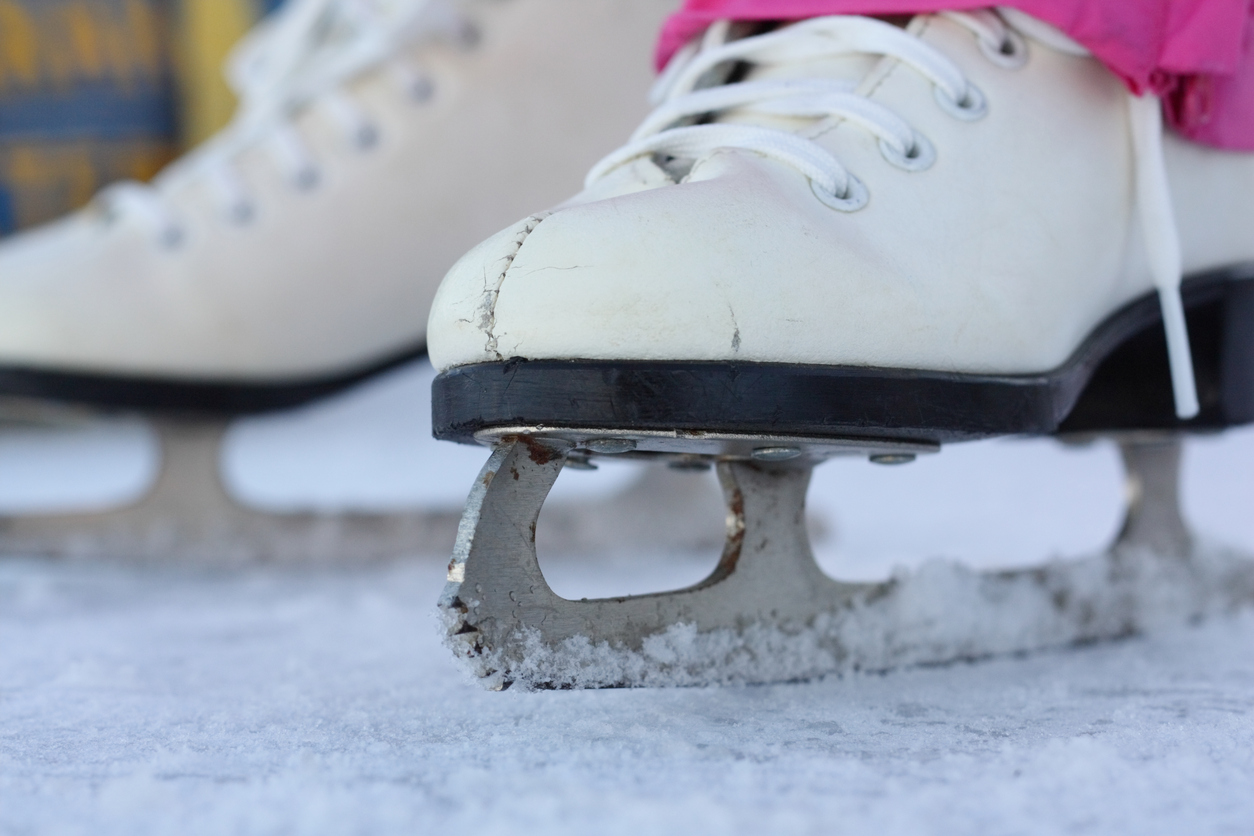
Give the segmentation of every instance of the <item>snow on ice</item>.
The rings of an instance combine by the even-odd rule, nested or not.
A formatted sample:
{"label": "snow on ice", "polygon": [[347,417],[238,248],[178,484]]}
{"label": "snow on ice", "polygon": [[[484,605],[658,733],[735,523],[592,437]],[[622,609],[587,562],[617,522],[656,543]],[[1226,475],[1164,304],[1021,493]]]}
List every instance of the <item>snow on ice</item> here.
{"label": "snow on ice", "polygon": [[[443,583],[443,563],[424,559],[354,571],[149,569],[8,559],[0,562],[0,834],[63,834],[652,833],[1248,833],[1254,820],[1254,614],[1217,618],[1119,642],[971,663],[775,686],[493,694],[464,679],[440,643],[433,605]],[[1114,532],[1119,508],[1118,463],[1105,446],[1067,451],[1050,442],[1003,441],[955,447],[929,461],[889,471],[850,461],[818,469],[811,503],[832,534],[817,549],[825,570],[848,577],[875,578],[931,557],[962,558],[972,566],[1023,565],[1047,556],[1090,553]],[[425,372],[418,369],[319,410],[241,425],[226,455],[235,490],[267,505],[457,502],[485,454],[428,443],[421,428]],[[142,428],[121,425],[58,438],[0,441],[0,505],[97,501],[134,491],[145,452]],[[1217,539],[1254,551],[1254,432],[1193,441],[1187,451],[1186,509],[1197,528]],[[571,597],[675,588],[701,576],[715,558],[625,551],[546,561],[556,591]],[[563,476],[564,491],[607,494],[626,479],[623,469],[607,467],[597,474]]]}

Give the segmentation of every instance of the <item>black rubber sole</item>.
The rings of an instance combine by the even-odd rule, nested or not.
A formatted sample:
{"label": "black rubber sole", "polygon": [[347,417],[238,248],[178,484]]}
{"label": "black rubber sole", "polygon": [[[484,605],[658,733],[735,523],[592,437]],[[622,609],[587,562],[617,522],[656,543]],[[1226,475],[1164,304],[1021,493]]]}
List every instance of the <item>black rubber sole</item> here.
{"label": "black rubber sole", "polygon": [[0,397],[30,398],[115,411],[135,411],[166,414],[223,415],[255,414],[291,408],[332,395],[425,355],[425,344],[395,354],[373,364],[325,376],[240,383],[214,380],[180,380],[131,376],[49,371],[22,367],[0,367]]}
{"label": "black rubber sole", "polygon": [[1202,410],[1196,418],[1182,423],[1175,416],[1159,303],[1153,294],[1133,302],[1106,319],[1064,365],[1048,373],[1028,375],[976,375],[894,369],[721,362],[510,361],[454,368],[438,376],[433,385],[433,419],[436,438],[473,444],[475,432],[511,426],[741,433],[785,436],[890,438],[944,442],[1002,435],[1072,433],[1141,429],[1216,429],[1254,421],[1254,285],[1248,269],[1213,272],[1186,281],[1184,295]]}

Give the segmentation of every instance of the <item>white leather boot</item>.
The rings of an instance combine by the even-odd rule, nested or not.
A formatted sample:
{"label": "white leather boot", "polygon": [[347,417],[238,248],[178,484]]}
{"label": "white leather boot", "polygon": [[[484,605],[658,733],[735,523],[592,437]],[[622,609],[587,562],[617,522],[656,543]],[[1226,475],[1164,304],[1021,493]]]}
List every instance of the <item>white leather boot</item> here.
{"label": "white leather boot", "polygon": [[[822,17],[752,35],[721,23],[677,57],[658,84],[658,107],[624,146],[594,167],[583,192],[556,209],[535,213],[475,248],[445,277],[428,323],[437,436],[497,445],[487,470],[515,472],[515,480],[480,480],[466,512],[479,528],[463,540],[444,600],[453,642],[489,678],[546,684],[773,679],[904,660],[928,661],[1119,634],[1150,618],[1140,581],[1090,585],[1108,566],[979,580],[971,589],[976,605],[1028,619],[1008,646],[974,632],[949,642],[904,633],[886,638],[846,615],[859,607],[881,614],[900,604],[896,585],[835,585],[815,568],[798,525],[808,468],[830,456],[856,453],[887,464],[908,461],[946,442],[1000,434],[1141,431],[1125,438],[1136,503],[1114,555],[1141,548],[1171,560],[1198,556],[1174,506],[1176,448],[1144,432],[1224,427],[1254,418],[1254,155],[1211,150],[1164,136],[1158,101],[1130,96],[1119,80],[1062,33],[1017,12],[917,16],[905,28],[868,18]],[[533,514],[562,461],[604,455],[719,463],[732,514],[725,563],[705,585],[668,596],[615,603],[556,603],[533,566],[534,550],[499,523]],[[1190,575],[1188,611],[1254,596],[1249,563],[1223,564]],[[625,654],[610,666],[570,657],[570,641],[586,639]],[[691,654],[650,655],[649,643],[696,624]],[[800,657],[795,636],[814,645]]]}
{"label": "white leather boot", "polygon": [[86,210],[0,243],[0,392],[120,406],[239,410],[267,408],[298,401],[420,352],[425,347],[425,319],[435,287],[454,260],[478,240],[521,214],[564,197],[598,156],[641,116],[651,75],[647,50],[670,3],[665,0],[292,0],[240,43],[227,70],[242,102],[232,125],[158,175],[151,185],[123,183],[106,190]]}
{"label": "white leather boot", "polygon": [[[0,550],[146,558],[356,560],[421,551],[447,551],[457,527],[455,513],[270,515],[239,507],[223,490],[217,472],[220,441],[229,415],[288,406],[320,396],[423,352],[428,308],[441,276],[465,249],[534,206],[555,203],[577,185],[588,167],[647,110],[651,44],[672,0],[291,0],[240,44],[228,70],[242,102],[231,126],[163,171],[150,186],[127,182],[110,188],[85,210],[0,244],[0,415],[49,418],[48,402],[160,413],[154,422],[163,448],[163,469],[150,494],[134,507],[104,513],[0,520]],[[584,520],[550,526],[573,547],[587,546]],[[700,530],[686,525],[681,539],[703,539]]]}

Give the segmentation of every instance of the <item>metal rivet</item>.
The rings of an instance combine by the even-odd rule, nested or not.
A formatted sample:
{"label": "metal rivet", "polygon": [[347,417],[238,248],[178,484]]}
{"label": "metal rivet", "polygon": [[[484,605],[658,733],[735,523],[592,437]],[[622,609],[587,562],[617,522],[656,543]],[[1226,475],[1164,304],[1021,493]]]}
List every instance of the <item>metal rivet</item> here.
{"label": "metal rivet", "polygon": [[379,131],[377,127],[373,125],[362,125],[355,133],[353,139],[354,143],[359,150],[369,150],[375,147],[379,142]]}
{"label": "metal rivet", "polygon": [[240,201],[232,204],[227,211],[227,215],[230,221],[239,225],[245,225],[251,223],[255,218],[255,209],[252,203],[245,201]]}
{"label": "metal rivet", "polygon": [[587,441],[584,446],[590,451],[601,454],[619,454],[634,450],[637,446],[634,440],[622,438],[599,438]]}
{"label": "metal rivet", "polygon": [[158,236],[158,241],[161,246],[167,249],[179,249],[185,242],[186,236],[184,230],[178,226],[170,225],[161,230]]}
{"label": "metal rivet", "polygon": [[302,167],[293,174],[293,184],[298,190],[305,191],[311,190],[317,187],[320,181],[320,174],[314,167]]}
{"label": "metal rivet", "polygon": [[885,453],[883,454],[876,454],[869,456],[870,462],[883,465],[895,465],[908,463],[912,462],[916,459],[916,455],[912,453]]}
{"label": "metal rivet", "polygon": [[752,458],[759,461],[783,461],[793,459],[799,457],[802,452],[800,448],[788,446],[780,446],[776,447],[763,447],[754,449],[751,454]]}
{"label": "metal rivet", "polygon": [[429,101],[435,96],[435,84],[430,78],[424,77],[419,77],[412,82],[409,86],[409,94],[416,103],[424,103]]}
{"label": "metal rivet", "polygon": [[464,21],[456,37],[457,43],[462,49],[473,49],[479,46],[482,40],[482,32],[479,27],[469,21]]}

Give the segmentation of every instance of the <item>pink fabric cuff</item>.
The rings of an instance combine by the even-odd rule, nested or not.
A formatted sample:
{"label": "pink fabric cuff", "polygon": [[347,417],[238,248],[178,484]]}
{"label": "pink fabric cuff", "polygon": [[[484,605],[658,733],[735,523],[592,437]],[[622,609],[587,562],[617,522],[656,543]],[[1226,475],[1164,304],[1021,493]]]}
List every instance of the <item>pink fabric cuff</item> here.
{"label": "pink fabric cuff", "polygon": [[[1254,150],[1254,25],[1250,0],[1012,0],[1006,4],[1060,28],[1091,51],[1135,92],[1151,90],[1163,97],[1168,121],[1189,138],[1219,147]],[[787,20],[834,14],[906,14],[988,7],[986,0],[756,0],[690,0],[664,24],[656,55],[659,68],[686,42],[716,20]]]}

